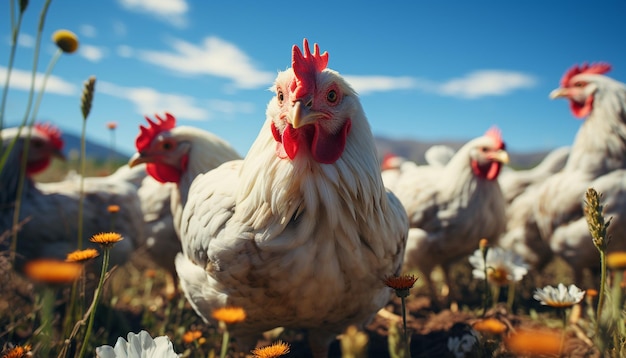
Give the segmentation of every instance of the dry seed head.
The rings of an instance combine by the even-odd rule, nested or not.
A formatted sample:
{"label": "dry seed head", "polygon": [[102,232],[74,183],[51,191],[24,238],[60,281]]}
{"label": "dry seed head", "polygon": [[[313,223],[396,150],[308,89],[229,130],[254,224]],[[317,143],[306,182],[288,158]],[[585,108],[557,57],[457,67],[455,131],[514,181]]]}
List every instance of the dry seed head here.
{"label": "dry seed head", "polygon": [[605,222],[603,215],[603,207],[600,203],[601,194],[599,194],[594,188],[588,188],[585,194],[584,208],[584,212],[588,225],[589,231],[592,237],[592,241],[598,250],[605,252],[611,237],[607,237],[607,230],[612,218],[610,218]]}
{"label": "dry seed head", "polygon": [[96,76],[90,76],[89,79],[84,82],[84,84],[81,99],[81,110],[83,115],[83,119],[86,120],[89,115],[92,105],[95,88]]}

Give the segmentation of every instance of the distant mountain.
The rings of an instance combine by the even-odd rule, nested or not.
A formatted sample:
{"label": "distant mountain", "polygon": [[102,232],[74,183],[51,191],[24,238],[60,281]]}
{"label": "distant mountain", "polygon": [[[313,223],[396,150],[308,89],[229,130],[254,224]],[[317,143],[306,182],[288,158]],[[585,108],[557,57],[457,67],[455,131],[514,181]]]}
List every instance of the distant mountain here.
{"label": "distant mountain", "polygon": [[[419,164],[425,164],[424,154],[428,149],[434,145],[446,145],[454,149],[455,151],[462,147],[467,141],[452,141],[454,140],[432,142],[408,139],[400,140],[392,139],[381,137],[374,137],[381,158],[386,153],[392,153],[406,158]],[[525,169],[530,168],[538,164],[550,151],[536,151],[538,152],[521,153],[509,152],[510,160],[509,165],[515,169]]]}

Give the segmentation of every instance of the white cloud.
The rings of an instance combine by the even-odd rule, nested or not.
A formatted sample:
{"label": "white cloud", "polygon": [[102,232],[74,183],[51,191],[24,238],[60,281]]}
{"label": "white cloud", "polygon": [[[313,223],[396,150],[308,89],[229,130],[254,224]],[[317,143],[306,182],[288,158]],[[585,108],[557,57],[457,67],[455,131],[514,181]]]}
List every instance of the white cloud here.
{"label": "white cloud", "polygon": [[[53,75],[50,75],[47,79],[45,93],[52,93],[62,95],[76,95],[78,92],[77,88],[74,84],[67,82],[61,78]],[[30,71],[24,71],[13,68],[11,73],[10,82],[10,88],[15,90],[30,91],[32,77]],[[41,87],[44,75],[41,73],[37,73],[35,83],[35,91],[39,91]],[[7,68],[0,66],[0,83],[6,83]]]}
{"label": "white cloud", "polygon": [[79,54],[83,57],[92,62],[99,62],[104,56],[105,51],[102,48],[90,45],[81,45],[80,47]]}
{"label": "white cloud", "polygon": [[119,45],[116,50],[116,52],[119,57],[128,58],[133,56],[134,52],[132,48],[130,46],[126,45]]}
{"label": "white cloud", "polygon": [[227,78],[233,80],[236,87],[250,89],[268,86],[275,77],[275,73],[262,71],[255,68],[250,58],[241,50],[233,44],[216,37],[207,37],[200,46],[178,39],[169,39],[175,52],[166,52],[145,50],[140,52],[139,56],[141,60],[172,70],[191,75],[208,75]]}
{"label": "white cloud", "polygon": [[35,37],[24,33],[20,33],[18,37],[18,45],[24,47],[29,48],[33,48],[35,45],[35,41],[36,43]]}
{"label": "white cloud", "polygon": [[344,77],[357,93],[362,95],[374,92],[378,92],[393,91],[403,89],[411,89],[416,87],[417,82],[414,78],[408,77],[369,76],[356,76],[346,75]]}
{"label": "white cloud", "polygon": [[[161,93],[152,88],[144,87],[123,87],[104,81],[98,81],[98,92],[118,98],[131,101],[134,104],[136,113],[142,116],[168,111],[176,114],[176,117],[180,119],[200,121],[209,120],[214,117],[214,112],[226,113],[241,112],[251,109],[253,105],[246,103],[229,103],[226,101],[209,101],[207,108],[197,105],[199,101],[195,98],[190,96],[168,93]],[[211,107],[215,104],[215,108]]]}
{"label": "white cloud", "polygon": [[82,37],[83,36],[88,38],[92,38],[96,37],[97,33],[96,29],[94,26],[86,24],[84,24],[80,26],[79,31]]}
{"label": "white cloud", "polygon": [[161,0],[117,0],[125,9],[151,15],[162,21],[168,22],[177,27],[185,27],[187,24],[187,20],[186,15],[189,9],[189,7],[186,0],[169,0],[165,1]]}
{"label": "white cloud", "polygon": [[209,106],[212,111],[219,112],[228,115],[239,113],[254,113],[254,107],[252,103],[242,102],[237,102],[222,100],[213,99],[209,101]]}
{"label": "white cloud", "polygon": [[472,72],[461,78],[455,78],[436,86],[435,91],[441,95],[473,99],[488,96],[499,96],[508,94],[518,89],[526,88],[530,88],[536,85],[537,79],[533,76],[519,72],[498,70],[484,70]]}

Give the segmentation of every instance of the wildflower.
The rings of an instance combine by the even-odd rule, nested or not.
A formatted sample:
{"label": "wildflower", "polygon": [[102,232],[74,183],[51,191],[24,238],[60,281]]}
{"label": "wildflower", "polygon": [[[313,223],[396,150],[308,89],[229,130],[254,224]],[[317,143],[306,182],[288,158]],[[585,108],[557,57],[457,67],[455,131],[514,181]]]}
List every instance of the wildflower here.
{"label": "wildflower", "polygon": [[110,205],[107,207],[107,211],[110,213],[118,213],[120,211],[120,207],[117,205]]}
{"label": "wildflower", "polygon": [[499,320],[494,318],[489,318],[482,320],[478,321],[473,324],[473,328],[477,331],[494,334],[499,334],[503,333],[507,330],[507,326]]}
{"label": "wildflower", "polygon": [[598,291],[592,288],[586,290],[586,296],[589,297],[594,297],[598,296]]}
{"label": "wildflower", "polygon": [[213,310],[212,317],[217,320],[223,322],[227,324],[232,324],[240,322],[245,320],[246,314],[243,308],[237,307],[224,307]]}
{"label": "wildflower", "polygon": [[[506,285],[512,282],[518,282],[528,273],[528,266],[519,255],[511,251],[505,250],[499,247],[493,247],[486,253],[486,259],[483,259],[483,252],[478,248],[473,255],[469,257],[469,261],[474,268],[473,273],[474,278],[485,280],[485,271],[487,272],[487,279],[491,282],[500,286]],[[485,270],[485,260],[487,269]]]}
{"label": "wildflower", "polygon": [[3,358],[21,358],[25,357],[30,356],[31,346],[29,345],[19,346],[19,345],[10,349],[6,352],[4,353]]}
{"label": "wildflower", "polygon": [[615,270],[626,270],[626,252],[622,251],[618,251],[620,252],[614,252],[607,254],[606,261],[607,259],[607,266],[612,269]]}
{"label": "wildflower", "polygon": [[202,336],[202,332],[198,330],[191,330],[193,331],[189,331],[185,332],[182,338],[184,343],[189,344],[196,340],[199,340]]}
{"label": "wildflower", "polygon": [[90,249],[78,250],[72,252],[67,255],[66,262],[84,262],[92,259],[100,255],[96,249],[88,248]]}
{"label": "wildflower", "polygon": [[276,358],[284,355],[290,352],[290,347],[288,343],[283,342],[279,340],[275,343],[269,346],[254,349],[252,352],[255,358]]}
{"label": "wildflower", "polygon": [[479,242],[479,249],[482,251],[486,250],[488,247],[488,240],[486,238],[482,238]]}
{"label": "wildflower", "polygon": [[101,246],[108,247],[122,240],[124,238],[118,233],[112,232],[109,232],[105,233],[96,234],[89,240],[92,242],[100,244]]}
{"label": "wildflower", "polygon": [[59,49],[66,53],[74,53],[78,49],[79,45],[78,39],[76,35],[72,31],[62,29],[57,31],[53,33],[52,38],[53,42],[55,42]]}
{"label": "wildflower", "polygon": [[561,337],[557,332],[542,330],[519,330],[505,338],[505,345],[510,352],[521,355],[558,355],[561,350]]}
{"label": "wildflower", "polygon": [[25,274],[33,280],[44,283],[57,284],[61,284],[70,283],[77,279],[80,275],[82,270],[82,265],[72,262],[67,262],[51,259],[40,259],[36,260],[30,261],[25,265]]}
{"label": "wildflower", "polygon": [[158,358],[175,358],[179,355],[174,351],[172,343],[168,336],[160,336],[153,339],[144,329],[140,333],[136,334],[131,332],[127,336],[127,340],[119,337],[114,347],[104,345],[96,348],[96,357],[103,358],[141,358],[145,357]]}
{"label": "wildflower", "polygon": [[106,125],[109,130],[115,130],[117,127],[117,123],[115,122],[108,122]]}
{"label": "wildflower", "polygon": [[542,289],[537,289],[533,297],[543,305],[546,305],[557,308],[565,308],[570,307],[578,303],[583,299],[585,292],[573,284],[568,287],[561,283],[559,283],[558,288],[551,286],[547,286]]}
{"label": "wildflower", "polygon": [[409,293],[410,288],[412,288],[418,278],[413,275],[406,275],[400,276],[391,276],[387,277],[384,281],[387,286],[394,289],[398,297],[407,297]]}

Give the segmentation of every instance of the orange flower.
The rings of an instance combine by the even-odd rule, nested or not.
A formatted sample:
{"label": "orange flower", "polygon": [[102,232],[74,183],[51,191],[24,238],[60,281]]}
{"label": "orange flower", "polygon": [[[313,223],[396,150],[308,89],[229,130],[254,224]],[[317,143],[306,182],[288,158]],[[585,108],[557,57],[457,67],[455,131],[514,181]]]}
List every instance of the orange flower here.
{"label": "orange flower", "polygon": [[398,297],[406,297],[409,295],[409,291],[414,285],[418,278],[413,275],[406,274],[401,276],[390,276],[385,279],[384,282],[387,286],[394,289]]}
{"label": "orange flower", "polygon": [[246,314],[243,308],[237,307],[224,307],[213,310],[212,317],[217,320],[223,322],[227,324],[232,324],[240,322],[245,320]]}
{"label": "orange flower", "polygon": [[500,334],[505,332],[507,328],[505,324],[498,320],[494,318],[486,318],[488,319],[480,320],[473,324],[473,328],[478,331],[483,332],[494,334]]}
{"label": "orange flower", "polygon": [[99,256],[99,254],[97,250],[92,248],[88,248],[90,249],[78,250],[72,252],[67,255],[66,262],[84,262]]}
{"label": "orange flower", "polygon": [[73,53],[78,49],[79,45],[78,39],[76,35],[72,32],[68,30],[58,30],[52,34],[52,39],[61,50],[66,53]]}
{"label": "orange flower", "polygon": [[156,276],[156,270],[152,269],[149,269],[144,272],[145,277],[150,278],[155,278]]}
{"label": "orange flower", "polygon": [[120,207],[117,205],[110,205],[107,207],[107,211],[110,213],[118,213],[120,211]]}
{"label": "orange flower", "polygon": [[31,346],[29,345],[19,346],[19,345],[9,349],[5,354],[4,352],[3,358],[22,358],[28,356],[30,356],[29,352],[31,351]]}
{"label": "orange flower", "polygon": [[82,270],[82,265],[74,262],[68,262],[51,259],[40,259],[36,260],[30,261],[25,265],[25,274],[33,280],[44,283],[57,284],[61,284],[70,283],[77,279],[80,275]]}
{"label": "orange flower", "polygon": [[561,335],[558,333],[553,331],[539,330],[519,330],[505,339],[505,345],[510,352],[521,355],[560,355]]}
{"label": "orange flower", "polygon": [[107,233],[102,233],[93,235],[90,241],[96,243],[100,244],[102,246],[108,247],[122,240],[123,238],[119,233],[111,232],[105,232]]}
{"label": "orange flower", "polygon": [[202,336],[202,332],[198,330],[194,330],[192,331],[188,331],[183,335],[183,339],[184,343],[189,344],[196,340],[199,340]]}
{"label": "orange flower", "polygon": [[479,242],[479,248],[482,250],[486,249],[488,247],[489,243],[487,239],[486,238],[482,238]]}
{"label": "orange flower", "polygon": [[621,251],[619,252],[612,252],[606,255],[606,262],[608,267],[613,270],[625,270],[626,268],[626,252]]}
{"label": "orange flower", "polygon": [[108,122],[106,125],[109,130],[115,130],[117,127],[117,123],[115,122]]}
{"label": "orange flower", "polygon": [[283,342],[279,340],[275,343],[269,346],[264,347],[260,348],[255,348],[252,352],[255,358],[276,358],[284,355],[290,352],[290,347],[288,343]]}
{"label": "orange flower", "polygon": [[598,291],[592,288],[586,290],[586,296],[589,297],[594,297],[598,296]]}

